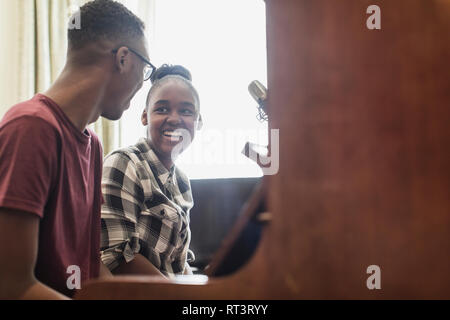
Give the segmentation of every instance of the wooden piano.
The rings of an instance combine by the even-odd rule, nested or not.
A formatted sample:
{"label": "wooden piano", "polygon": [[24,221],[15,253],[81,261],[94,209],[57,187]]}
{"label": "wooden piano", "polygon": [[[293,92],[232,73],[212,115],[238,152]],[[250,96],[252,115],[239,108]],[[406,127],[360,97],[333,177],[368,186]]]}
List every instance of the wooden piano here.
{"label": "wooden piano", "polygon": [[[267,213],[260,242],[255,252],[244,266],[228,276],[193,279],[182,282],[166,281],[149,277],[119,277],[106,281],[95,281],[88,284],[76,295],[78,299],[426,299],[450,299],[450,47],[450,1],[438,0],[313,0],[267,0],[268,74],[270,128],[280,129],[280,169],[278,174],[264,177],[263,186],[259,188],[245,209],[234,231],[238,233],[245,229],[246,222],[263,212],[257,212],[261,200]],[[371,30],[366,26],[368,6],[377,4],[381,11],[381,30]],[[369,289],[367,268],[372,265],[379,266],[381,289]],[[212,264],[215,269],[227,255],[227,250],[237,238],[236,234],[230,236]]]}

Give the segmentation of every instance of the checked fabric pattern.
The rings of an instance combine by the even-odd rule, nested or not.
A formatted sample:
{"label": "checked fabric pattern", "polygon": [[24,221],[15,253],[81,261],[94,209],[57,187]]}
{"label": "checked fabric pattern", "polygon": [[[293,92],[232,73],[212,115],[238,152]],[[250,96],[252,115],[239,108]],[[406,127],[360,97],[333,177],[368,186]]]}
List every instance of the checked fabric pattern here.
{"label": "checked fabric pattern", "polygon": [[127,263],[133,260],[136,254],[140,254],[147,258],[150,262],[164,274],[169,277],[183,273],[189,261],[195,259],[193,253],[189,249],[191,237],[189,212],[193,205],[192,193],[189,180],[175,165],[170,171],[165,168],[145,138],[143,138],[135,145],[112,153],[105,159],[102,182],[103,197],[105,202],[102,207],[101,257],[104,264],[111,270],[117,268],[123,258]]}

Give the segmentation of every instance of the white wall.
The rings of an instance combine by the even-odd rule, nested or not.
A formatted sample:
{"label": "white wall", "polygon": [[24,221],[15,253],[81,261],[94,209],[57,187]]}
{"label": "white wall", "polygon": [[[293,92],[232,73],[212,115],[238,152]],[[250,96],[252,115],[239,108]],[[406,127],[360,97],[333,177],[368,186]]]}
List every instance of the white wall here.
{"label": "white wall", "polygon": [[17,65],[18,57],[17,43],[18,35],[17,27],[18,19],[18,12],[16,2],[18,0],[0,0],[0,118],[2,118],[5,112],[14,104],[18,102],[16,97],[18,90],[12,84],[17,82],[17,72],[19,72]]}

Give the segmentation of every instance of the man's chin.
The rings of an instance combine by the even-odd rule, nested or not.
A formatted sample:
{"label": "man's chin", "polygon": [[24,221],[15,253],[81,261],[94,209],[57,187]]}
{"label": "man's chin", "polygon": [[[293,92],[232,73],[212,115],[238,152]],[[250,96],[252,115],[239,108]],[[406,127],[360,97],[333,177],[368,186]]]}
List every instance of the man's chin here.
{"label": "man's chin", "polygon": [[117,121],[121,119],[122,115],[122,113],[120,114],[115,114],[105,113],[101,115],[103,116],[102,117],[108,120],[113,121]]}
{"label": "man's chin", "polygon": [[122,108],[114,110],[113,112],[109,111],[103,113],[102,116],[104,118],[109,120],[114,121],[120,120],[123,115],[124,111],[129,108],[129,104],[128,107],[126,109]]}

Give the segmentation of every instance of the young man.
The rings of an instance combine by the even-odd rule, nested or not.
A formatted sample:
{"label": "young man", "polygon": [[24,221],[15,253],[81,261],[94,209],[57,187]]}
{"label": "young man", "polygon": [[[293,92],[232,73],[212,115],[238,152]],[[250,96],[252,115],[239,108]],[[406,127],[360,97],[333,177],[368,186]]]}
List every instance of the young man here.
{"label": "young man", "polygon": [[149,65],[143,22],[121,4],[110,0],[96,0],[86,4],[80,9],[81,29],[69,30],[67,62],[60,76],[49,90],[11,108],[0,123],[0,299],[63,299],[74,294],[71,278],[80,270],[81,286],[85,280],[98,277],[101,270],[108,271],[101,263],[99,257],[102,159],[102,147],[96,135],[86,127],[101,116],[116,121],[129,106],[132,98],[150,76],[153,66]]}

